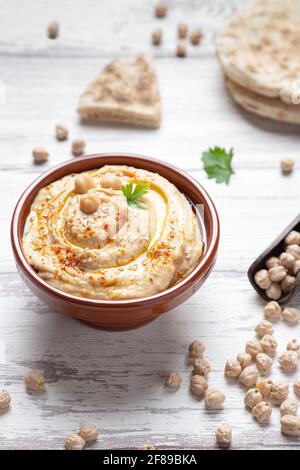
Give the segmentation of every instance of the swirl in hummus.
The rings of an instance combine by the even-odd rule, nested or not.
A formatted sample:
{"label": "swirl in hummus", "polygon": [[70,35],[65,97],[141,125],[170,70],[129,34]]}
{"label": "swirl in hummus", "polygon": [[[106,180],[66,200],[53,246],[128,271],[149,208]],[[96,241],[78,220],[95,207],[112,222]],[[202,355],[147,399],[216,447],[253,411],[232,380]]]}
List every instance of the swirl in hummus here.
{"label": "swirl in hummus", "polygon": [[[167,289],[184,278],[196,267],[203,252],[203,243],[199,222],[190,204],[182,193],[166,179],[155,173],[131,167],[115,165],[80,173],[93,179],[93,186],[87,190],[87,194],[96,195],[100,204],[93,213],[87,214],[80,209],[81,194],[77,194],[73,187],[77,174],[70,174],[50,184],[39,191],[32,205],[25,227],[23,239],[23,248],[27,260],[40,276],[53,286],[67,293],[77,296],[95,299],[120,300],[154,295]],[[144,208],[130,206],[120,187],[115,190],[102,183],[107,176],[120,179],[120,185],[133,184],[148,184],[149,192],[141,198]]]}

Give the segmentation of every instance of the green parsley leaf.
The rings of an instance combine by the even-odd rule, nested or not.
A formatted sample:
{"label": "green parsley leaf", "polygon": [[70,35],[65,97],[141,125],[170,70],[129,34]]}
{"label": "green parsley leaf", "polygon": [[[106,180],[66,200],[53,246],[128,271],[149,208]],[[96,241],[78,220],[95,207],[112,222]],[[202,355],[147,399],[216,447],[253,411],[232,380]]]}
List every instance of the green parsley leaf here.
{"label": "green parsley leaf", "polygon": [[136,185],[134,189],[133,188],[133,184],[129,183],[121,188],[122,191],[127,200],[127,204],[131,207],[139,209],[146,209],[146,208],[139,200],[141,197],[149,192],[149,186],[148,184],[140,183]]}
{"label": "green parsley leaf", "polygon": [[217,183],[224,183],[229,184],[230,178],[234,172],[232,166],[232,159],[234,155],[234,148],[230,149],[228,153],[224,148],[217,147],[211,148],[209,150],[202,153],[202,159],[205,170],[209,178],[215,178]]}

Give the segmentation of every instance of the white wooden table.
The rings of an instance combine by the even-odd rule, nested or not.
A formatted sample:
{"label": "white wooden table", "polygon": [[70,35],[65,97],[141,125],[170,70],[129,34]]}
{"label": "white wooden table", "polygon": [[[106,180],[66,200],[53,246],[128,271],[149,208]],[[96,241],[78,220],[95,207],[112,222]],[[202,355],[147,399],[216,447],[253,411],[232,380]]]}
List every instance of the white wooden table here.
{"label": "white wooden table", "polygon": [[[299,448],[299,440],[283,437],[280,432],[279,409],[275,409],[270,426],[259,426],[243,406],[243,389],[223,378],[224,361],[243,350],[245,342],[254,336],[253,329],[262,318],[263,303],[256,296],[246,277],[247,268],[258,254],[299,211],[299,128],[275,123],[252,117],[235,106],[226,92],[214,51],[214,35],[228,17],[244,0],[170,0],[168,18],[158,21],[153,15],[153,1],[130,0],[90,1],[0,0],[0,79],[6,91],[0,102],[0,189],[1,193],[0,310],[0,387],[8,389],[12,396],[11,409],[0,416],[0,449],[62,449],[65,435],[77,429],[81,423],[92,422],[98,425],[102,435],[94,448],[136,448],[141,442],[150,442],[160,449],[214,448],[214,431],[218,424],[225,421],[233,425],[233,448]],[[204,185],[215,200],[221,217],[222,235],[217,265],[204,287],[185,304],[141,329],[123,333],[111,333],[94,330],[51,310],[31,294],[17,274],[10,246],[9,227],[12,210],[22,191],[41,171],[70,157],[70,142],[58,143],[53,136],[56,122],[64,122],[69,126],[72,137],[83,136],[88,143],[87,152],[127,151],[146,154],[171,162],[188,171]],[[153,28],[159,25],[164,29],[164,45],[154,50],[162,97],[163,119],[161,129],[156,131],[114,126],[84,126],[79,124],[75,111],[78,97],[86,85],[108,61],[119,55],[134,54],[151,48],[149,38]],[[203,402],[196,401],[189,393],[190,368],[186,364],[186,346],[193,339],[204,340],[213,369],[209,384],[226,391],[227,399],[223,412],[206,413]],[[201,151],[215,145],[235,148],[234,166],[236,171],[229,186],[219,185],[207,179],[200,161]],[[202,28],[206,37],[200,47],[189,47],[187,59],[174,58],[176,27],[180,20]],[[29,368],[37,368],[46,374],[48,392],[36,398],[24,391],[23,375]],[[183,375],[183,385],[176,394],[169,393],[162,387],[166,372],[176,369]],[[299,327],[291,328],[280,322],[275,328],[280,350],[284,350],[288,340],[299,336]],[[50,162],[42,168],[32,166],[31,149],[38,145],[46,146],[50,152]],[[295,157],[298,167],[291,177],[283,177],[279,170],[279,160],[284,155]],[[57,19],[61,25],[61,36],[55,41],[48,40],[45,33],[47,23]],[[276,363],[273,369],[273,377],[283,376]],[[286,378],[292,385],[295,375]]]}

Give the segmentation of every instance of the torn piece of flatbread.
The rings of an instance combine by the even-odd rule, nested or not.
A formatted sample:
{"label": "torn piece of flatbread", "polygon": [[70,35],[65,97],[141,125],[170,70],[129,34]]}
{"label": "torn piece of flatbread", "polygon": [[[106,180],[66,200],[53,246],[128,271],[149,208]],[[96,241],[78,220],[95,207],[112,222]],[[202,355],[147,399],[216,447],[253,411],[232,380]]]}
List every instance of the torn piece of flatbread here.
{"label": "torn piece of flatbread", "polygon": [[104,69],[93,82],[89,84],[86,90],[80,98],[77,110],[82,120],[86,121],[123,123],[147,127],[155,128],[159,127],[161,114],[160,97],[156,74],[154,69],[152,57],[146,54],[142,54],[132,58],[120,58],[107,65]]}
{"label": "torn piece of flatbread", "polygon": [[217,38],[217,54],[225,75],[243,88],[270,98],[278,98],[287,103],[291,103],[295,88],[300,89],[300,0],[256,0],[243,11],[239,12],[232,17],[223,31]]}
{"label": "torn piece of flatbread", "polygon": [[287,104],[281,101],[280,99],[264,97],[258,94],[243,88],[227,78],[226,81],[227,86],[233,98],[241,107],[254,114],[274,120],[294,124],[300,124],[300,104]]}

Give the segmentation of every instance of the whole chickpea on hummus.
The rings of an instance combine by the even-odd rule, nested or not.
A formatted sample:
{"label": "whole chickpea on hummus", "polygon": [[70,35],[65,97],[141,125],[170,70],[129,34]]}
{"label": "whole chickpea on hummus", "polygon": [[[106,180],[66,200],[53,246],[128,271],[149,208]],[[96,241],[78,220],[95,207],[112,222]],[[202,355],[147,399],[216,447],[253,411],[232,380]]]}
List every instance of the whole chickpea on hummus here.
{"label": "whole chickpea on hummus", "polygon": [[164,291],[184,278],[196,267],[203,252],[203,244],[199,221],[190,204],[182,193],[166,179],[155,173],[131,167],[117,166],[108,166],[78,174],[70,174],[41,189],[33,202],[25,227],[23,239],[23,249],[28,261],[41,277],[53,286],[67,293],[78,296],[95,299],[120,300],[148,296]]}

